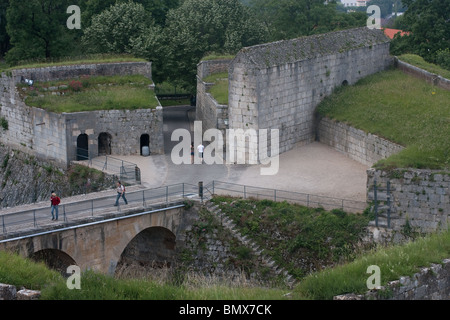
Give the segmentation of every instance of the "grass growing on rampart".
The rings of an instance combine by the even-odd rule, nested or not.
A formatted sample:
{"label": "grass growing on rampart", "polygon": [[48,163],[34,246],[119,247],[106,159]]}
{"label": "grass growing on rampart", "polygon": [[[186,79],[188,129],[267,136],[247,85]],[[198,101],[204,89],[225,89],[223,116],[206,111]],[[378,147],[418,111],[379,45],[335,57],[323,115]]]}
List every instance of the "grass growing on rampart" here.
{"label": "grass growing on rampart", "polygon": [[353,86],[346,86],[337,89],[335,93],[324,99],[317,109],[320,114],[382,137],[406,147],[403,151],[377,163],[375,167],[386,169],[393,168],[415,168],[444,169],[450,167],[450,91],[439,88],[429,84],[424,81],[405,74],[398,70],[390,70],[372,75],[361,80]]}
{"label": "grass growing on rampart", "polygon": [[65,57],[57,59],[50,61],[43,59],[39,60],[39,59],[24,61],[19,62],[19,64],[14,66],[9,66],[4,62],[0,64],[0,72],[5,71],[17,69],[38,68],[57,66],[86,64],[105,63],[134,62],[144,62],[147,60],[139,58],[136,58],[130,55],[124,54],[94,54],[90,55],[79,56],[69,57]]}
{"label": "grass growing on rampart", "polygon": [[218,73],[212,74],[204,78],[203,81],[207,83],[213,83],[215,84],[211,87],[210,87],[209,91],[214,98],[219,104],[226,105],[228,104],[228,75],[227,71],[222,73]]}
{"label": "grass growing on rampart", "polygon": [[153,82],[149,79],[140,75],[133,75],[131,76],[117,76],[81,77],[78,79],[71,79],[58,81],[44,82],[35,82],[31,88],[26,85],[19,85],[19,92],[24,98],[27,105],[44,109],[48,111],[59,113],[66,112],[76,112],[100,110],[130,110],[144,108],[155,108],[158,104],[154,91],[148,88]]}
{"label": "grass growing on rampart", "polygon": [[367,272],[367,268],[372,265],[376,265],[380,267],[381,285],[385,286],[388,282],[400,279],[403,276],[410,276],[419,271],[421,267],[429,267],[431,263],[437,264],[450,257],[450,231],[433,234],[402,245],[374,249],[373,252],[364,255],[352,262],[312,274],[304,279],[295,289],[296,294],[305,298],[317,300],[328,299],[332,299],[336,295],[351,293],[361,294],[367,292],[367,280],[371,274]]}
{"label": "grass growing on rampart", "polygon": [[427,62],[421,57],[417,55],[413,54],[404,54],[398,57],[400,60],[420,68],[430,72],[441,76],[445,78],[450,79],[450,71],[443,68],[435,64],[434,64]]}

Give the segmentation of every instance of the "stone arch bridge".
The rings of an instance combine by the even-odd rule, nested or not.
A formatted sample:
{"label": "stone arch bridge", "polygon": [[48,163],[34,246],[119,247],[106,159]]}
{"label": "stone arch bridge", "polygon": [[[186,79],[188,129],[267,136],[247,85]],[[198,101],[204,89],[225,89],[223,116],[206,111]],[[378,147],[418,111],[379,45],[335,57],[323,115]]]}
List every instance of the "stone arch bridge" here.
{"label": "stone arch bridge", "polygon": [[10,238],[0,241],[0,249],[15,252],[22,256],[39,259],[44,259],[49,266],[65,273],[68,266],[73,265],[79,266],[81,270],[91,269],[103,273],[112,275],[116,274],[118,269],[129,261],[156,266],[169,265],[174,262],[177,244],[183,245],[184,238],[183,233],[189,225],[189,213],[181,201],[168,207],[154,210],[134,213],[120,214],[109,218],[91,222],[87,219],[72,226]]}

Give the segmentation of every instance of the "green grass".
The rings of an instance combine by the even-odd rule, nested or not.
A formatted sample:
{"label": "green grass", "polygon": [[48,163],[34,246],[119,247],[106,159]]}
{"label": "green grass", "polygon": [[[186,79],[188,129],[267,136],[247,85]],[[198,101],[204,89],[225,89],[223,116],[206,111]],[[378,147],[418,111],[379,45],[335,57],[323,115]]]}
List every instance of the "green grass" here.
{"label": "green grass", "polygon": [[218,54],[212,53],[202,58],[201,61],[219,60],[231,60],[235,58],[235,55],[230,55]]}
{"label": "green grass", "polygon": [[[138,75],[132,76],[116,76],[86,77],[78,79],[70,79],[62,81],[56,81],[41,83],[37,82],[31,87],[24,85],[19,85],[19,92],[24,99],[27,105],[44,109],[48,111],[59,113],[66,112],[77,112],[99,110],[130,110],[144,108],[155,108],[158,104],[153,90],[151,90],[147,87],[152,83],[148,78]],[[59,87],[58,91],[52,91],[48,90],[52,87]],[[54,92],[58,92],[61,95],[55,95]]]}
{"label": "green grass", "polygon": [[374,265],[380,266],[381,281],[381,285],[385,286],[388,282],[400,279],[403,276],[410,276],[419,271],[421,267],[428,267],[432,263],[442,263],[442,260],[450,257],[450,232],[448,231],[442,233],[430,235],[405,244],[383,248],[379,248],[371,253],[363,256],[350,263],[322,271],[311,275],[305,278],[295,289],[296,295],[315,300],[331,299],[336,295],[351,293],[361,294],[367,292],[367,280],[370,274],[366,273],[369,266]]}
{"label": "green grass", "polygon": [[0,251],[0,283],[14,285],[17,287],[23,286],[28,289],[35,290],[41,290],[55,282],[62,281],[62,277],[58,272],[49,270],[44,264],[35,262],[29,259],[25,259],[15,254],[9,253],[4,251]]}
{"label": "green grass", "polygon": [[209,83],[214,83],[214,84],[209,90],[209,92],[219,104],[226,105],[228,104],[228,73],[226,72],[222,72],[224,73],[220,73],[212,74],[204,78],[203,81]]}
{"label": "green grass", "polygon": [[414,168],[447,169],[450,164],[450,105],[450,92],[431,85],[419,79],[409,76],[398,70],[389,70],[364,78],[354,85],[338,88],[335,93],[328,97],[319,105],[317,110],[320,114],[382,137],[406,147],[403,151],[377,163],[375,167],[383,169],[398,168]]}
{"label": "green grass", "polygon": [[144,62],[147,60],[139,58],[136,58],[130,55],[122,54],[94,54],[92,55],[79,56],[71,57],[65,57],[57,59],[53,59],[53,61],[42,60],[38,60],[22,61],[18,65],[14,66],[9,66],[5,63],[0,64],[0,72],[9,70],[29,68],[38,68],[55,66],[84,64],[105,63],[132,62]]}
{"label": "green grass", "polygon": [[450,79],[450,71],[443,68],[435,64],[434,64],[427,62],[421,57],[417,55],[411,54],[404,54],[398,57],[400,60],[420,68],[428,71],[434,74],[440,75],[445,78]]}

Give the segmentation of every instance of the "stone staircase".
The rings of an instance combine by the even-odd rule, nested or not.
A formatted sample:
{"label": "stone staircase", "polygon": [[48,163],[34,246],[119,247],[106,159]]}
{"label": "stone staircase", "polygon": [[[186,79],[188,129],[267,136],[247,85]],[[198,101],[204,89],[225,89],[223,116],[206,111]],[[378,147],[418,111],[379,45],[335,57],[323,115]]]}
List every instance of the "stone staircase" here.
{"label": "stone staircase", "polygon": [[271,269],[274,274],[284,276],[284,283],[290,288],[292,288],[296,282],[293,276],[289,274],[287,270],[277,265],[270,256],[266,255],[263,248],[261,248],[250,239],[247,238],[247,236],[241,234],[236,226],[232,220],[228,216],[224,214],[218,206],[208,201],[205,205],[206,209],[217,217],[223,227],[230,231],[234,237],[244,245],[252,250],[252,251],[258,259],[261,264],[262,265]]}

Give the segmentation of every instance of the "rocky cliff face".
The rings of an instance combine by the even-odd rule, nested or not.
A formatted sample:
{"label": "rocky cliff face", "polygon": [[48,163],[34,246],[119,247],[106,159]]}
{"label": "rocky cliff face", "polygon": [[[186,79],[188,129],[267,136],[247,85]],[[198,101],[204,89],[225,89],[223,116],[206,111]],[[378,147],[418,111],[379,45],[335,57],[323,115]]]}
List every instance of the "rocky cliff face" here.
{"label": "rocky cliff face", "polygon": [[11,148],[4,145],[0,145],[0,208],[9,207],[41,201],[49,199],[51,192],[54,191],[60,196],[65,197],[83,193],[87,191],[99,191],[109,188],[114,185],[113,177],[108,176],[101,172],[82,166],[72,166],[67,171],[57,167],[50,163]]}

